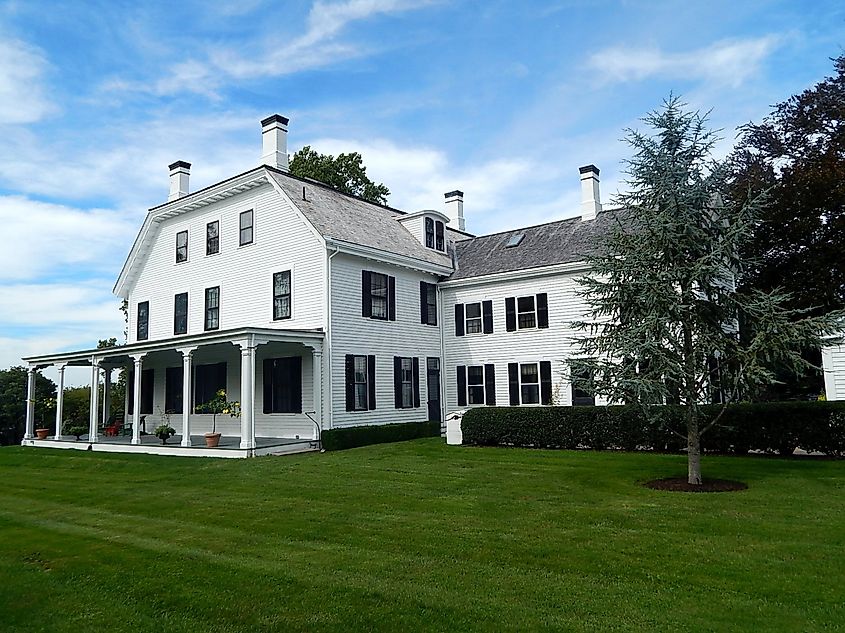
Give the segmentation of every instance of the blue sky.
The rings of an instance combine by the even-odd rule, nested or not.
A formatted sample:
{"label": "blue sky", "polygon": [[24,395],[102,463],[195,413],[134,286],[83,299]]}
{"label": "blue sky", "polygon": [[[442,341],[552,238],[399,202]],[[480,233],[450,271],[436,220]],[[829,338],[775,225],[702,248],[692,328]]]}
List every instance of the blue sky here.
{"label": "blue sky", "polygon": [[110,290],[147,209],[166,200],[169,163],[178,160],[193,162],[192,190],[254,167],[260,156],[260,119],[275,112],[290,116],[289,152],[309,143],[321,152],[361,151],[371,176],[391,188],[390,204],[403,209],[442,208],[444,191],[464,189],[468,230],[482,233],[571,216],[579,211],[578,167],[592,162],[600,167],[604,202],[623,186],[624,131],[674,90],[696,109],[712,110],[711,125],[725,130],[719,153],[729,152],[737,124],[761,119],[775,104],[832,73],[831,61],[845,48],[845,4],[833,1],[543,2],[371,0],[292,1],[50,2],[0,0],[0,211],[6,240],[0,252],[0,368],[17,363],[21,355],[91,347],[99,337],[122,336],[122,319]]}

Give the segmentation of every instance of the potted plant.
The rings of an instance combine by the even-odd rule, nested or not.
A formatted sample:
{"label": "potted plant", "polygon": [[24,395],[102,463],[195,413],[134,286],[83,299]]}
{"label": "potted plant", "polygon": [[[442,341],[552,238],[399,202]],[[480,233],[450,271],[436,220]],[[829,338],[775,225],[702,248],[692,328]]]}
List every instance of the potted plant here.
{"label": "potted plant", "polygon": [[50,410],[55,408],[55,399],[50,397],[51,398],[45,398],[37,403],[40,405],[41,411],[41,427],[35,429],[36,437],[41,440],[46,439],[50,433],[50,429],[46,427],[45,417],[50,411]]}
{"label": "potted plant", "polygon": [[168,439],[173,436],[176,432],[174,428],[166,424],[162,424],[155,428],[154,435],[162,440],[162,444],[166,444]]}
{"label": "potted plant", "polygon": [[216,417],[218,413],[227,414],[233,417],[240,417],[240,406],[239,402],[226,400],[226,391],[222,389],[217,391],[215,395],[211,400],[196,407],[197,413],[211,413],[213,416],[213,427],[211,433],[205,433],[205,438],[207,447],[212,448],[218,446],[221,434],[216,432]]}

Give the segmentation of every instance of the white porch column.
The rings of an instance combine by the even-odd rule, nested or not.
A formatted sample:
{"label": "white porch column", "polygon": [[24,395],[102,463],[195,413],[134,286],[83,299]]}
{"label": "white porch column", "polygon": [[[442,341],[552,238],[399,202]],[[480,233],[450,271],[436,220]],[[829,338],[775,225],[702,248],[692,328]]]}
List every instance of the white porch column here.
{"label": "white porch column", "polygon": [[24,440],[33,439],[34,435],[35,401],[35,391],[37,368],[31,366],[28,370],[27,383],[27,395],[26,422]]}
{"label": "white porch column", "polygon": [[133,422],[132,431],[133,433],[131,443],[136,445],[141,443],[140,432],[141,424],[140,426],[141,390],[141,375],[143,367],[143,359],[145,355],[141,354],[132,356],[134,363],[134,371],[133,380],[134,384],[133,403]]}
{"label": "white porch column", "polygon": [[103,409],[101,414],[102,426],[105,427],[108,423],[110,416],[111,394],[111,380],[112,368],[107,368],[103,367],[103,377],[104,389],[102,403]]}
{"label": "white porch column", "polygon": [[187,447],[191,447],[191,431],[190,422],[192,410],[192,354],[196,347],[190,347],[180,349],[183,357],[183,364],[182,415],[182,437],[181,446]]}
{"label": "white porch column", "polygon": [[312,353],[313,394],[315,415],[319,428],[314,430],[315,440],[320,440],[319,433],[323,429],[322,408],[323,393],[322,380],[323,375],[322,360],[322,349],[314,348]]}
{"label": "white porch column", "polygon": [[241,436],[240,449],[255,449],[254,405],[255,347],[251,346],[251,342],[243,342],[241,346],[241,393],[240,397],[241,409]]}
{"label": "white porch column", "polygon": [[56,403],[56,416],[55,439],[60,439],[62,433],[63,411],[63,392],[64,388],[65,366],[64,364],[57,365],[58,375],[58,379]]}
{"label": "white porch column", "polygon": [[91,358],[91,382],[90,405],[89,428],[89,442],[94,443],[98,441],[99,403],[99,396],[98,389],[99,385],[100,369],[99,364],[100,360],[96,358]]}

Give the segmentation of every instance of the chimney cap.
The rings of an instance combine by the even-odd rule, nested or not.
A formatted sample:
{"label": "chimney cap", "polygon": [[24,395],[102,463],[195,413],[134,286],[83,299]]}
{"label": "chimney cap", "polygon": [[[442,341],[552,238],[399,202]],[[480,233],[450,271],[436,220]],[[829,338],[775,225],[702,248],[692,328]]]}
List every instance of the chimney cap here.
{"label": "chimney cap", "polygon": [[588,164],[590,165],[583,166],[579,168],[579,174],[592,173],[599,175],[600,171],[594,164]]}
{"label": "chimney cap", "polygon": [[289,122],[288,118],[278,114],[274,114],[260,121],[263,128],[273,123],[279,123],[286,126]]}
{"label": "chimney cap", "polygon": [[189,170],[190,170],[192,164],[185,161],[179,161],[172,163],[169,167],[169,171],[173,171],[179,168],[183,168]]}
{"label": "chimney cap", "polygon": [[459,190],[453,190],[455,191],[448,192],[444,194],[444,197],[447,198],[458,197],[462,198],[464,196],[464,192],[463,192]]}

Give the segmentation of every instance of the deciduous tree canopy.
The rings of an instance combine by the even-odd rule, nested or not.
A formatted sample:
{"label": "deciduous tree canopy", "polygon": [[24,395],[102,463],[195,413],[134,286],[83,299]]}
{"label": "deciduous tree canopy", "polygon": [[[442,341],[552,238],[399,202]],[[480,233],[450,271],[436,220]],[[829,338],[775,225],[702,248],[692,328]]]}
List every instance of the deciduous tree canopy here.
{"label": "deciduous tree canopy", "polygon": [[385,204],[390,193],[389,189],[383,184],[373,182],[366,174],[366,168],[363,164],[362,157],[358,152],[340,153],[337,157],[318,153],[309,146],[305,146],[294,155],[290,165],[290,173],[296,176],[309,178],[319,181],[347,194],[354,195],[379,204]]}

